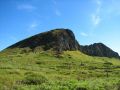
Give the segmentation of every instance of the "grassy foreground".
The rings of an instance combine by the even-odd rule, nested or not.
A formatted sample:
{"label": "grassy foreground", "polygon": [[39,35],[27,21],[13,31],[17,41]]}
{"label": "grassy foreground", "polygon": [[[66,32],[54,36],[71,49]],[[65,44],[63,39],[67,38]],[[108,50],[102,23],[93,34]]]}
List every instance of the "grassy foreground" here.
{"label": "grassy foreground", "polygon": [[4,52],[0,53],[0,90],[120,90],[120,60],[119,60],[113,58],[97,57],[93,57],[85,55],[82,53],[78,51],[66,51],[58,58],[48,52],[42,51],[44,52],[40,52],[32,53],[33,52],[25,53],[19,53],[16,49],[13,53],[12,51]]}

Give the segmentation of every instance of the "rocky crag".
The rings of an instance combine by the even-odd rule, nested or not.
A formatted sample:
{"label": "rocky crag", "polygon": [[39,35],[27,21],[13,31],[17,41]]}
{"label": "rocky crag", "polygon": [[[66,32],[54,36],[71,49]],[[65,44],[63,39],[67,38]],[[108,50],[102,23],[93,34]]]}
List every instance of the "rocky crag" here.
{"label": "rocky crag", "polygon": [[85,54],[92,56],[109,57],[120,58],[120,57],[117,52],[114,52],[113,50],[101,43],[97,43],[90,45],[83,46],[78,43],[75,37],[73,32],[71,30],[67,29],[66,29],[60,28],[62,29],[56,29],[46,32],[35,35],[19,42],[18,42],[15,44],[7,48],[7,49],[11,48],[9,49],[20,48],[30,48],[32,51],[41,49],[45,51],[47,50],[51,50],[60,52],[65,51],[67,50],[72,51],[78,50],[84,53]]}

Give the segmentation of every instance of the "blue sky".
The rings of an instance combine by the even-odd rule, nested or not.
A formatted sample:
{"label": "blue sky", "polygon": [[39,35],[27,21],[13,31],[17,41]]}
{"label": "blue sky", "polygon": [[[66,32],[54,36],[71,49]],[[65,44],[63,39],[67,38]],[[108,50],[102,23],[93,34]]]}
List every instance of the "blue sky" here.
{"label": "blue sky", "polygon": [[68,28],[72,30],[75,34],[77,39],[81,45],[91,44],[99,42],[101,42],[105,44],[114,50],[120,53],[120,40],[119,42],[120,34],[120,5],[120,0],[0,0],[0,50],[1,50],[15,43],[32,35],[53,29],[58,28]]}

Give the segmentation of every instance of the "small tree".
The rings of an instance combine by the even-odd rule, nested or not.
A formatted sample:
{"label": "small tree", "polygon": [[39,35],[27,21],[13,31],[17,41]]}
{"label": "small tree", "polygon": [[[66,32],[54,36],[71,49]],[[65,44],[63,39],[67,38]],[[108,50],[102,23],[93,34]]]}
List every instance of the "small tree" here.
{"label": "small tree", "polygon": [[106,77],[109,77],[109,72],[112,72],[111,68],[112,70],[112,65],[114,65],[110,62],[106,61],[104,64],[104,70],[106,73]]}

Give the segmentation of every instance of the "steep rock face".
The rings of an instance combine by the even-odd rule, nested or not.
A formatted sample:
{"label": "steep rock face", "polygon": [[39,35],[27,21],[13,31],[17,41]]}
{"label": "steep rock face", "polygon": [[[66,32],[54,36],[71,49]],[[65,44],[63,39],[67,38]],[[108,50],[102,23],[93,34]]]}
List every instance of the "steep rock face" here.
{"label": "steep rock face", "polygon": [[44,49],[42,50],[47,50],[51,49],[59,51],[68,50],[79,50],[80,48],[80,47],[77,41],[76,40],[74,35],[72,31],[68,29],[54,29],[56,30],[52,30],[47,32],[41,33],[26,39],[15,44],[7,48],[13,48],[17,47],[20,48],[24,48],[28,47],[32,49],[33,50],[38,47],[40,47]]}
{"label": "steep rock face", "polygon": [[80,50],[84,53],[91,56],[95,56],[106,57],[111,57],[120,58],[120,57],[117,52],[114,52],[113,50],[101,43],[95,43],[95,44],[83,46],[82,45]]}

